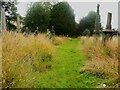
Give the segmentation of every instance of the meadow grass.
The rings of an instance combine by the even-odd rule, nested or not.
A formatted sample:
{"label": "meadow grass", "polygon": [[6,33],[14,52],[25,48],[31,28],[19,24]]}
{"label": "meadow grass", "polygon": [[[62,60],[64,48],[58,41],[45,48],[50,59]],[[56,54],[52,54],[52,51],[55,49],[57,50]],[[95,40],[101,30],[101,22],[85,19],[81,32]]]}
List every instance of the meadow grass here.
{"label": "meadow grass", "polygon": [[2,39],[0,38],[3,41],[0,44],[3,47],[0,49],[0,53],[2,53],[2,57],[1,61],[2,61],[3,76],[2,78],[3,88],[8,88],[12,87],[17,88],[89,88],[102,87],[104,86],[99,86],[104,84],[108,86],[105,87],[116,87],[117,83],[116,84],[118,77],[118,60],[117,62],[118,55],[117,51],[118,47],[118,43],[117,38],[113,38],[113,40],[107,42],[106,46],[103,46],[101,40],[95,41],[94,41],[93,37],[87,38],[89,37],[81,37],[81,39],[64,37],[65,36],[56,36],[51,39],[47,39],[46,34],[39,34],[35,37],[34,34],[24,36],[23,34],[14,32],[8,32],[4,31],[2,34]]}
{"label": "meadow grass", "polygon": [[0,89],[2,86],[2,37],[0,33]]}
{"label": "meadow grass", "polygon": [[100,78],[104,79],[104,83],[106,84],[106,87],[117,87],[118,85],[118,37],[114,37],[113,39],[108,41],[106,44],[106,46],[103,46],[102,43],[101,39],[99,37],[98,41],[95,41],[93,37],[82,37],[81,36],[80,41],[82,45],[83,51],[84,51],[86,55],[88,60],[87,59],[85,66],[79,70],[81,70],[81,73],[90,74],[91,74]]}
{"label": "meadow grass", "polygon": [[[54,37],[54,41],[52,38],[51,40],[47,38],[44,34],[36,35],[38,36],[30,35],[26,37],[19,33],[11,32],[3,32],[3,87],[25,88],[81,88],[96,87],[102,80],[94,76],[88,75],[81,76],[79,68],[83,67],[85,59],[83,52],[79,47],[80,43],[79,44],[79,39],[74,38],[76,39],[70,38],[68,39],[64,37]],[[59,44],[56,44],[56,42],[59,43]],[[53,46],[57,45],[57,47]]]}
{"label": "meadow grass", "polygon": [[51,40],[50,40],[43,34],[38,34],[37,36],[31,35],[29,35],[26,37],[22,34],[21,33],[9,32],[4,31],[2,37],[3,41],[2,39],[3,46],[2,44],[2,62],[3,76],[2,80],[3,84],[3,88],[12,87],[24,87],[22,88],[29,87],[34,87],[35,80],[38,79],[33,75],[37,72],[39,74],[46,71],[51,68],[51,62],[53,55],[54,50],[54,46]]}
{"label": "meadow grass", "polygon": [[41,75],[38,78],[38,82],[37,80],[38,86],[36,87],[43,88],[92,88],[96,87],[99,83],[101,83],[102,80],[94,76],[88,75],[90,76],[84,75],[83,77],[80,73],[79,67],[80,68],[82,68],[84,64],[85,60],[85,58],[82,51],[81,49],[80,51],[79,44],[80,46],[79,39],[75,38],[74,39],[72,38],[70,39],[69,37],[69,40],[68,40],[62,44],[60,44],[57,48],[56,46],[56,50],[53,57],[52,68],[49,72],[46,73]]}
{"label": "meadow grass", "polygon": [[58,45],[62,44],[67,41],[68,41],[68,38],[63,36],[56,36],[52,38],[52,40],[53,44],[57,46]]}

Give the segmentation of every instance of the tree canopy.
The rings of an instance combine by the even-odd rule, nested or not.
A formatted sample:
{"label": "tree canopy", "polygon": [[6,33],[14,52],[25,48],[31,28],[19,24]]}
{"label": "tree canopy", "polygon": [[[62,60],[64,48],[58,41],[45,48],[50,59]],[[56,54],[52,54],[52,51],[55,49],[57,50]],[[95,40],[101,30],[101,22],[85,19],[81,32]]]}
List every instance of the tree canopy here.
{"label": "tree canopy", "polygon": [[51,12],[51,16],[50,27],[54,27],[55,33],[55,34],[60,35],[66,35],[70,36],[74,35],[75,31],[75,24],[76,26],[75,19],[75,15],[73,10],[70,5],[66,2],[60,2],[56,4],[55,4],[52,9]]}
{"label": "tree canopy", "polygon": [[8,30],[15,29],[16,29],[16,26],[12,23],[10,22],[13,21],[17,21],[17,9],[16,4],[17,6],[17,0],[10,0],[6,1],[1,1],[2,7],[2,9],[3,7],[6,13],[6,17],[7,27]]}
{"label": "tree canopy", "polygon": [[34,3],[28,10],[26,16],[24,20],[25,21],[24,24],[25,22],[25,27],[29,27],[27,28],[32,32],[34,32],[36,30],[43,32],[45,32],[47,29],[49,24],[50,18],[50,11],[52,6],[51,5],[49,2],[36,2],[38,3]]}
{"label": "tree canopy", "polygon": [[[93,11],[90,11],[87,16],[82,18],[79,23],[78,30],[79,31],[77,31],[79,35],[82,35],[84,31],[84,30],[88,29],[90,31],[90,35],[92,35],[95,27],[95,21],[97,13]],[[101,28],[101,25],[100,26]]]}
{"label": "tree canopy", "polygon": [[[95,21],[97,13],[93,11],[90,11],[87,16],[83,17],[80,21],[78,25],[75,21],[75,16],[74,11],[71,7],[67,2],[59,2],[54,4],[50,2],[36,2],[38,3],[33,3],[29,9],[28,9],[25,19],[24,17],[24,22],[25,28],[28,28],[24,30],[28,31],[35,32],[35,31],[46,32],[49,28],[52,32],[54,28],[54,30],[56,35],[74,36],[85,35],[86,33],[90,35],[90,36],[93,35],[93,32],[95,28]],[[100,26],[101,28],[101,25]]]}

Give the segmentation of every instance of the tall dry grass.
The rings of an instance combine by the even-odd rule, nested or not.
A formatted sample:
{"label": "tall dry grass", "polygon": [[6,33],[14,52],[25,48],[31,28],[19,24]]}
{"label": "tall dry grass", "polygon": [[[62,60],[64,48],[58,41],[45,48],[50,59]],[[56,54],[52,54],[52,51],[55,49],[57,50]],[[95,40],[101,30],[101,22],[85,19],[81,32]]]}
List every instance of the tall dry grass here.
{"label": "tall dry grass", "polygon": [[2,86],[2,37],[0,32],[0,89]]}
{"label": "tall dry grass", "polygon": [[37,72],[39,74],[46,71],[51,68],[51,62],[54,50],[54,46],[52,42],[43,34],[38,34],[37,36],[31,35],[29,35],[26,37],[22,34],[21,33],[9,32],[4,31],[2,34],[3,34],[2,39],[2,61],[3,77],[2,81],[3,85],[3,88],[18,87],[24,87],[22,88],[29,87],[34,87],[35,81],[36,77],[35,79],[34,73]]}
{"label": "tall dry grass", "polygon": [[118,80],[117,82],[118,78],[118,37],[114,37],[113,39],[108,41],[104,47],[102,44],[102,39],[101,41],[100,37],[98,41],[95,41],[93,37],[81,37],[80,41],[81,41],[82,46],[83,50],[84,51],[86,56],[87,56],[87,60],[86,65],[82,68],[81,69],[82,74],[83,72],[87,72],[98,77],[103,79],[107,79],[108,81],[106,82],[108,87],[113,86],[113,87],[118,85]]}
{"label": "tall dry grass", "polygon": [[62,44],[67,41],[68,41],[68,38],[64,36],[56,36],[52,38],[52,43],[57,46],[58,45]]}

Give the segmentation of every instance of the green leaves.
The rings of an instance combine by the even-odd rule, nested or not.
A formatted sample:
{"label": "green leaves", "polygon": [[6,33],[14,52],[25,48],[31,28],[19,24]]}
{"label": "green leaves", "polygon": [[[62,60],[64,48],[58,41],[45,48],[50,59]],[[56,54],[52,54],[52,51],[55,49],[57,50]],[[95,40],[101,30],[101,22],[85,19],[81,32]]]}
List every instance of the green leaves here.
{"label": "green leaves", "polygon": [[17,0],[8,0],[6,1],[0,1],[1,5],[2,3],[2,8],[4,8],[6,13],[7,13],[6,17],[7,21],[7,29],[14,30],[16,29],[16,26],[11,23],[13,21],[17,21],[17,13],[16,15],[17,10],[16,3],[17,5]]}
{"label": "green leaves", "polygon": [[25,26],[28,27],[29,30],[33,32],[36,30],[43,32],[45,32],[46,31],[49,24],[50,18],[50,7],[52,7],[50,3],[48,2],[43,2],[45,3],[39,2],[35,3],[34,3],[31,8],[27,11],[27,14],[25,18]]}
{"label": "green leaves", "polygon": [[70,5],[66,2],[59,2],[58,4],[54,5],[52,10],[51,11],[51,16],[50,27],[54,26],[55,32],[57,35],[66,35],[70,36],[74,35],[75,25],[75,16],[73,10]]}
{"label": "green leaves", "polygon": [[93,33],[93,31],[95,27],[95,21],[97,13],[93,11],[90,11],[87,16],[82,18],[79,23],[78,33],[81,35],[85,34],[83,33],[87,28],[89,31],[91,36]]}

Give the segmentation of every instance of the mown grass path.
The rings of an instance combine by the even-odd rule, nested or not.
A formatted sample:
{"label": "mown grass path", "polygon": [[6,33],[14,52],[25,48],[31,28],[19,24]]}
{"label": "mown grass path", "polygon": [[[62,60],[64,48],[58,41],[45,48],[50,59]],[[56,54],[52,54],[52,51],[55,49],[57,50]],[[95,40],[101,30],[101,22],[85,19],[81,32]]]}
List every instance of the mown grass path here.
{"label": "mown grass path", "polygon": [[70,41],[66,42],[65,43],[60,45],[59,47],[58,45],[56,52],[54,56],[54,60],[52,62],[52,69],[44,74],[40,75],[39,82],[39,83],[38,87],[45,88],[86,88],[95,87],[97,86],[99,81],[101,80],[93,76],[87,75],[81,75],[80,72],[80,68],[84,65],[85,61],[85,58],[83,53],[80,49],[80,44],[78,39],[71,39]]}

